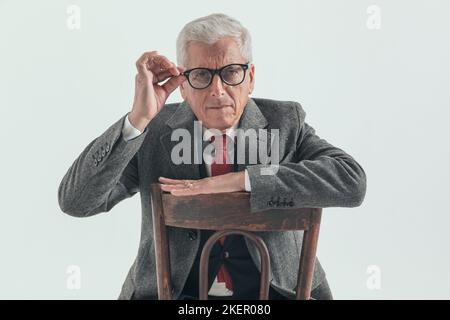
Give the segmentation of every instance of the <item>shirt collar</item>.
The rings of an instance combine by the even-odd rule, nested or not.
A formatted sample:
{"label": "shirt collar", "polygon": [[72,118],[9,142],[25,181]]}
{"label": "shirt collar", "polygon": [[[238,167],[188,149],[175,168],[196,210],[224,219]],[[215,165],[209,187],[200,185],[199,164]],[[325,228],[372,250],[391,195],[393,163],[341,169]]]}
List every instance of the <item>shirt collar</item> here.
{"label": "shirt collar", "polygon": [[[238,124],[236,122],[233,126],[227,129],[226,128],[225,134],[232,140],[234,140],[235,132],[237,128]],[[209,141],[214,134],[215,133],[211,130],[206,130],[208,129],[203,126],[202,126],[203,130],[203,137],[204,141]]]}

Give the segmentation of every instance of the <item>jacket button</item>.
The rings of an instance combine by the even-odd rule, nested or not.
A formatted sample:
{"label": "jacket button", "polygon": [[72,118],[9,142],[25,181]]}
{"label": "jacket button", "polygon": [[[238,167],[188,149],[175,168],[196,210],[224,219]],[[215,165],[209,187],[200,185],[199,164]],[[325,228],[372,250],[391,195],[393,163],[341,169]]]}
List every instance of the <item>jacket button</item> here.
{"label": "jacket button", "polygon": [[193,231],[189,231],[188,234],[190,240],[192,240],[192,241],[197,239],[197,233]]}
{"label": "jacket button", "polygon": [[98,164],[97,160],[95,158],[94,163],[94,165],[97,166]]}
{"label": "jacket button", "polygon": [[101,154],[103,158],[106,154],[106,153],[104,149],[103,149]]}
{"label": "jacket button", "polygon": [[109,152],[110,148],[110,147],[109,143],[106,143],[106,152]]}

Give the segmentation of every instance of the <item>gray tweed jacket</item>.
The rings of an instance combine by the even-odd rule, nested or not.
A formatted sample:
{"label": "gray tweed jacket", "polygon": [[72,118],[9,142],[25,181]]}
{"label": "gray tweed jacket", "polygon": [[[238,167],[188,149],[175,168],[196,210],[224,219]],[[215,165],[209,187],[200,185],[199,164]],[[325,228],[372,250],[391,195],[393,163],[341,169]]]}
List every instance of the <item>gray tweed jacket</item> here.
{"label": "gray tweed jacket", "polygon": [[[193,135],[195,116],[186,101],[179,103],[167,104],[151,122],[140,136],[125,142],[121,135],[125,114],[85,148],[71,166],[61,181],[58,191],[58,201],[62,211],[74,217],[86,217],[109,211],[119,202],[140,192],[142,211],[142,226],[138,254],[124,282],[119,299],[156,299],[157,295],[150,190],[151,183],[157,182],[160,176],[182,179],[200,179],[200,164],[185,164],[175,165],[171,160],[171,149],[178,141],[171,141],[171,133],[178,128],[185,128]],[[250,205],[252,211],[266,210],[272,206],[307,207],[356,207],[362,203],[366,192],[366,178],[364,170],[350,155],[317,136],[314,129],[305,122],[306,113],[298,102],[280,101],[250,97],[239,122],[239,129],[279,129],[279,167],[275,175],[263,175],[261,170],[269,165],[261,164],[259,157],[256,164],[247,162],[239,165],[239,170],[248,169],[251,187]],[[268,248],[271,259],[271,286],[286,297],[293,298],[302,243],[303,231],[259,232]],[[169,232],[170,258],[174,299],[179,297],[199,247],[199,230],[180,229],[170,227]],[[325,272],[316,258],[312,289],[316,288],[325,277]],[[249,253],[260,271],[260,261],[256,248],[246,240]],[[279,198],[288,201],[275,201]],[[260,140],[266,138],[258,136]]]}

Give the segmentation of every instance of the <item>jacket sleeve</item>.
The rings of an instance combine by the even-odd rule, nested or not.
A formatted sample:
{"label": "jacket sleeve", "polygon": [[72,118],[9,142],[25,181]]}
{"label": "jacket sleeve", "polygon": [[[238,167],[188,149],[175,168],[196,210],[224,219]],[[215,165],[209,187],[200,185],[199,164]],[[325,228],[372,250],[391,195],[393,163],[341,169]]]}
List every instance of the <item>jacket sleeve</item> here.
{"label": "jacket sleeve", "polygon": [[62,211],[72,216],[79,217],[87,217],[103,212],[107,212],[119,202],[124,199],[132,196],[139,191],[139,184],[137,164],[137,152],[141,146],[147,133],[147,129],[139,136],[128,141],[123,140],[122,131],[125,115],[87,146],[70,167],[60,183],[58,191],[58,202]]}
{"label": "jacket sleeve", "polygon": [[[260,164],[247,167],[251,186],[251,211],[260,211],[277,207],[293,208],[312,207],[322,208],[329,207],[356,207],[362,203],[366,192],[366,174],[358,162],[345,152],[329,143],[315,134],[315,130],[309,125],[303,121],[300,127],[296,146],[295,161],[281,163],[273,175],[261,175],[261,169],[269,166]],[[296,108],[300,118],[301,108]]]}

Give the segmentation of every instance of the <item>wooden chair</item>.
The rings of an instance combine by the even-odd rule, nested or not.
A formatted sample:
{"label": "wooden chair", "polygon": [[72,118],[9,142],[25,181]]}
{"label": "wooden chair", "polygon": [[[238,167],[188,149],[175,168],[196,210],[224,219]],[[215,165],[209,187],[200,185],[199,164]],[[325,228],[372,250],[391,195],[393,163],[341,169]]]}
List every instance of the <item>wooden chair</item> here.
{"label": "wooden chair", "polygon": [[271,209],[260,212],[250,212],[250,194],[245,192],[227,193],[177,197],[162,191],[159,183],[151,185],[151,193],[153,216],[158,296],[160,300],[171,300],[172,296],[167,226],[194,229],[218,230],[208,240],[205,244],[201,254],[199,277],[199,300],[206,300],[208,296],[208,262],[211,249],[215,242],[222,237],[233,234],[239,234],[245,236],[253,242],[258,250],[261,258],[261,273],[260,300],[267,300],[269,296],[269,288],[270,262],[267,248],[262,239],[251,231],[275,231],[304,230],[303,243],[299,264],[296,292],[296,299],[310,299],[311,288],[322,212],[322,208]]}

